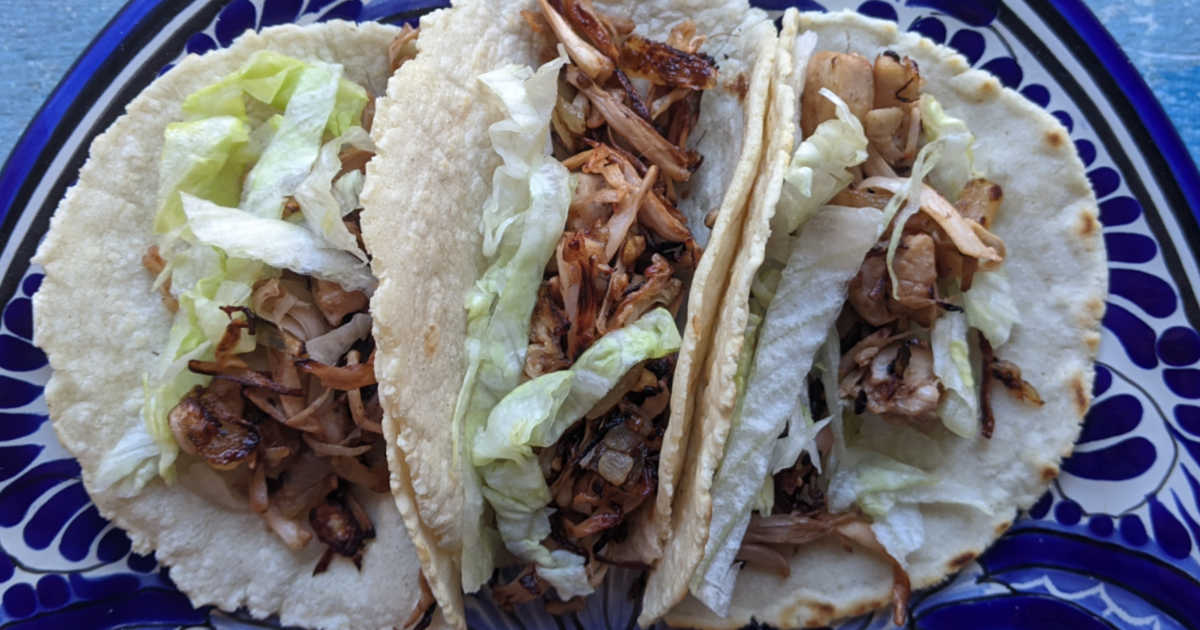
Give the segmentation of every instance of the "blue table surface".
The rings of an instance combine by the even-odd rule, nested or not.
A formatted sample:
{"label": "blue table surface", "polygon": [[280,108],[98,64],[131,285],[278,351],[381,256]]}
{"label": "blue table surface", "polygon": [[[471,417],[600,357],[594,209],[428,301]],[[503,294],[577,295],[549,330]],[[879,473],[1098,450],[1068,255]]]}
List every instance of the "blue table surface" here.
{"label": "blue table surface", "polygon": [[[40,106],[75,59],[123,4],[125,0],[0,0],[0,107],[0,156],[6,156]],[[1180,132],[1194,159],[1200,160],[1200,29],[1195,15],[1200,7],[1200,0],[1085,0],[1091,8],[1109,29],[1144,76]]]}

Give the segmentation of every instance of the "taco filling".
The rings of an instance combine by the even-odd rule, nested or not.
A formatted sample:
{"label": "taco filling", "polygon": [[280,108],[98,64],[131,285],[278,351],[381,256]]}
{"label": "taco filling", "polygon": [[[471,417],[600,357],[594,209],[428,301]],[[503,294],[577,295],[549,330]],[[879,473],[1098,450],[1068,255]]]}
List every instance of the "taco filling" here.
{"label": "taco filling", "polygon": [[[506,607],[544,597],[556,611],[578,603],[602,580],[608,565],[647,566],[659,556],[658,541],[637,537],[637,524],[651,508],[658,484],[659,452],[668,419],[674,360],[682,342],[675,322],[701,252],[677,204],[702,156],[686,148],[697,121],[702,92],[716,85],[715,61],[699,52],[705,39],[689,21],[676,26],[665,44],[634,35],[634,24],[598,12],[585,0],[539,1],[541,13],[523,13],[531,29],[570,58],[554,58],[536,71],[511,65],[479,77],[509,115],[489,129],[494,148],[503,159],[482,216],[483,249],[489,265],[468,298],[468,368],[454,417],[459,450],[466,463],[468,524],[464,525],[463,584],[467,593],[493,579],[495,600]],[[520,568],[508,580],[492,572],[498,563],[488,539],[496,535]],[[484,524],[484,500],[495,517],[496,533]]]}
{"label": "taco filling", "polygon": [[[174,320],[167,346],[162,349],[158,366],[143,378],[145,398],[142,413],[149,435],[138,444],[126,439],[101,465],[99,484],[122,483],[133,494],[157,475],[174,482],[179,465],[188,465],[187,481],[259,513],[269,529],[294,551],[315,542],[326,547],[312,573],[323,573],[337,554],[359,565],[376,530],[356,494],[389,492],[374,371],[369,296],[375,285],[360,234],[358,197],[373,148],[369,135],[373,109],[368,91],[345,77],[341,66],[259,51],[233,73],[189,95],[183,103],[184,120],[167,125],[160,163],[160,206],[153,226],[159,240],[142,259]],[[388,51],[393,70],[411,56],[415,29],[405,28]],[[426,596],[420,618],[433,603]]]}
{"label": "taco filling", "polygon": [[882,556],[892,567],[896,624],[903,624],[909,590],[906,555],[921,546],[925,534],[917,505],[933,502],[966,504],[986,509],[968,490],[923,470],[938,459],[937,435],[947,431],[961,438],[990,437],[995,429],[990,400],[999,386],[1032,405],[1042,401],[1017,366],[994,357],[1020,320],[1003,267],[1005,243],[989,230],[999,212],[1004,191],[972,167],[973,136],[963,121],[949,116],[931,95],[922,93],[923,82],[916,61],[887,51],[872,61],[853,53],[812,52],[816,37],[798,37],[801,136],[784,176],[764,260],[750,291],[750,321],[739,370],[736,413],[712,494],[728,500],[716,505],[704,558],[690,585],[693,593],[719,615],[728,609],[739,562],[787,577],[795,548],[828,537]]}

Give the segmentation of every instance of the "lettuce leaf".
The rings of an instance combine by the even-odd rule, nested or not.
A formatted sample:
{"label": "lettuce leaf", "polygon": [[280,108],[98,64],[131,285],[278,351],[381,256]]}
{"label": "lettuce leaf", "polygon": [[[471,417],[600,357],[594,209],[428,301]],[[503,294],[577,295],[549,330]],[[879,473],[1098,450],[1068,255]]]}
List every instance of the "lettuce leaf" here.
{"label": "lettuce leaf", "polygon": [[1013,326],[1021,321],[1020,311],[1012,297],[1011,286],[1003,267],[992,271],[978,271],[974,276],[971,288],[963,294],[967,323],[985,336],[993,348],[998,348],[1007,343]]}
{"label": "lettuce leaf", "polygon": [[[895,192],[883,210],[884,218],[880,234],[884,231],[895,215],[894,223],[886,250],[885,261],[888,277],[893,279],[897,277],[893,267],[894,258],[903,234],[903,229],[908,220],[920,210],[922,182],[932,169],[941,161],[943,142],[936,141],[925,145],[918,153],[913,165],[910,177],[906,179],[902,188]],[[899,283],[894,280],[890,282],[893,298],[899,300],[898,289]],[[895,216],[898,210],[900,215]]]}
{"label": "lettuce leaf", "polygon": [[159,164],[159,207],[154,224],[154,232],[161,234],[179,230],[186,221],[179,195],[184,192],[202,197],[223,205],[235,205],[240,197],[241,177],[253,156],[246,153],[250,138],[251,129],[244,120],[231,116],[217,116],[194,121],[170,123],[165,129],[163,149]]}
{"label": "lettuce leaf", "polygon": [[766,476],[773,444],[795,411],[816,351],[822,345],[845,299],[847,287],[879,233],[880,212],[872,208],[846,208],[830,206],[817,213],[800,232],[765,317],[739,414],[734,417],[723,457],[712,486],[713,514],[703,559],[690,584],[691,592],[715,612],[722,615],[728,610],[735,574],[732,564],[750,518],[750,507]]}
{"label": "lettuce leaf", "polygon": [[452,439],[464,489],[462,576],[464,592],[474,592],[490,578],[494,569],[494,552],[484,521],[484,501],[479,474],[473,464],[471,451],[476,433],[484,427],[494,406],[520,383],[528,340],[529,324],[545,264],[549,260],[565,226],[571,193],[569,172],[548,154],[550,114],[557,97],[557,73],[564,62],[560,57],[535,71],[510,65],[481,76],[480,80],[497,98],[508,115],[489,129],[495,150],[505,161],[493,175],[493,190],[484,207],[481,224],[488,267],[467,297],[467,369],[452,418]]}
{"label": "lettuce leaf", "polygon": [[838,96],[826,88],[822,88],[820,94],[835,105],[836,117],[821,123],[795,150],[785,173],[779,202],[771,221],[771,236],[793,234],[803,223],[854,179],[848,169],[863,163],[867,158],[868,140],[858,119]]}
{"label": "lettuce leaf", "polygon": [[[294,192],[294,197],[300,207],[309,228],[313,233],[321,235],[326,242],[352,254],[364,263],[369,262],[366,254],[358,245],[358,239],[349,231],[342,218],[357,208],[358,194],[361,190],[363,180],[361,171],[355,170],[345,174],[335,182],[334,179],[343,168],[339,155],[345,146],[371,151],[376,150],[367,132],[361,127],[354,126],[349,128],[345,133],[322,146],[311,170]],[[338,184],[347,179],[342,189],[338,189]]]}
{"label": "lettuce leaf", "polygon": [[223,207],[206,200],[183,194],[183,204],[189,228],[200,242],[216,247],[233,256],[261,261],[278,269],[288,269],[304,275],[311,275],[337,283],[347,290],[361,290],[369,294],[375,289],[376,281],[368,266],[350,253],[335,247],[304,227],[284,220],[259,217],[240,209]]}
{"label": "lettuce leaf", "polygon": [[928,143],[941,141],[944,145],[944,158],[935,165],[929,175],[930,185],[947,199],[953,201],[957,199],[971,178],[975,176],[973,165],[973,146],[975,138],[963,120],[949,116],[937,100],[929,94],[923,94],[919,103],[924,141]]}
{"label": "lettuce leaf", "polygon": [[961,312],[948,311],[940,315],[933,325],[930,338],[933,357],[933,370],[945,390],[939,405],[938,415],[948,430],[962,438],[971,438],[978,434],[980,425],[977,388],[972,370],[967,334],[968,330],[967,316]]}
{"label": "lettuce leaf", "polygon": [[663,357],[678,350],[681,340],[672,317],[665,309],[657,308],[632,324],[607,334],[585,351],[570,369],[546,374],[519,385],[493,407],[484,427],[475,435],[471,457],[483,480],[482,493],[495,512],[499,531],[507,549],[523,561],[537,563],[539,575],[553,585],[562,599],[590,593],[583,559],[568,552],[552,552],[541,544],[550,533],[550,492],[545,482],[534,448],[551,446],[610,391],[627,372],[642,361]]}

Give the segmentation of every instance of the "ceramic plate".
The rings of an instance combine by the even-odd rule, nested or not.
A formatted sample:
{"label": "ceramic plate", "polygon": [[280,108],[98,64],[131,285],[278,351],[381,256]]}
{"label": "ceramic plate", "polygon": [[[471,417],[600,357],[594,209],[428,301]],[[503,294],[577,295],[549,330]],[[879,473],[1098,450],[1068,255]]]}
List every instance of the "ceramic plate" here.
{"label": "ceramic plate", "polygon": [[[753,3],[775,12],[792,5],[814,10],[847,8],[892,21],[959,50],[975,67],[989,71],[1061,120],[1078,148],[1098,197],[1109,261],[1111,287],[1095,383],[1095,400],[1078,446],[1052,487],[1002,539],[943,586],[914,594],[910,627],[924,629],[1049,628],[1200,628],[1200,358],[1196,211],[1200,210],[1200,177],[1164,113],[1114,42],[1079,0],[972,0],[812,1],[762,0]],[[183,54],[227,46],[244,29],[328,19],[414,21],[438,1],[274,0],[195,1],[133,0],[99,35],[45,103],[0,173],[0,304],[4,304],[0,340],[0,626],[6,628],[102,628],[274,625],[236,612],[193,608],[153,557],[131,553],[129,539],[100,516],[82,486],[78,465],[55,440],[41,393],[50,372],[44,355],[32,345],[31,300],[43,276],[29,261],[61,196],[73,182],[92,138],[108,126],[139,91]],[[533,608],[504,614],[485,602],[468,601],[472,628],[630,628],[636,615],[630,575],[621,575],[594,596],[584,612],[556,620]],[[886,613],[879,613],[844,623],[852,629],[891,627]]]}

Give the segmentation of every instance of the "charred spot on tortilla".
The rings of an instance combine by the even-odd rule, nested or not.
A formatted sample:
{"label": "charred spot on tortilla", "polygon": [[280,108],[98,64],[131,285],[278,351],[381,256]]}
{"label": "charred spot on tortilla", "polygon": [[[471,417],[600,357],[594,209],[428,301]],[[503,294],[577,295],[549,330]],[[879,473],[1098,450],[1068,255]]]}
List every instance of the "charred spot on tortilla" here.
{"label": "charred spot on tortilla", "polygon": [[948,567],[953,571],[958,571],[964,567],[978,556],[977,552],[967,551],[956,556],[948,562]]}
{"label": "charred spot on tortilla", "polygon": [[1045,141],[1047,145],[1054,149],[1060,149],[1066,144],[1066,140],[1061,132],[1057,130],[1053,130],[1045,133]]}
{"label": "charred spot on tortilla", "polygon": [[1102,228],[1094,212],[1086,211],[1079,214],[1077,233],[1086,240],[1100,233]]}
{"label": "charred spot on tortilla", "polygon": [[430,324],[425,333],[424,338],[424,350],[427,357],[433,356],[437,350],[440,333],[438,326],[435,324]]}
{"label": "charred spot on tortilla", "polygon": [[1082,374],[1076,374],[1072,377],[1070,385],[1073,396],[1073,400],[1077,414],[1082,419],[1089,407],[1091,402],[1091,392]]}

